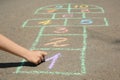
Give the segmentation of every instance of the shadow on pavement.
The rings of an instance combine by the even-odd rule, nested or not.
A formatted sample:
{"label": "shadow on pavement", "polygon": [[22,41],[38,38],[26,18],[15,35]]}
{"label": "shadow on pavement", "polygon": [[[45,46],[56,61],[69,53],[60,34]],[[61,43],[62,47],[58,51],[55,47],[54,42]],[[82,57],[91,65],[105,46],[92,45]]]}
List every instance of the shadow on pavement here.
{"label": "shadow on pavement", "polygon": [[43,63],[44,62],[42,62],[37,65],[34,64],[29,62],[12,62],[10,63],[0,63],[0,68],[6,68],[17,67],[22,66],[35,67]]}

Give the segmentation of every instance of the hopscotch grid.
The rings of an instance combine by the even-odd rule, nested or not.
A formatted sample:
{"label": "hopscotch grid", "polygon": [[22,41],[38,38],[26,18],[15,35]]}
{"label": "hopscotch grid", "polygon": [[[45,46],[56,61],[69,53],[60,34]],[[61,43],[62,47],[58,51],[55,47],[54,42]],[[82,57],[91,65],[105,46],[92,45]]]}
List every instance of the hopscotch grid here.
{"label": "hopscotch grid", "polygon": [[[82,75],[84,74],[77,72],[76,73],[74,72],[61,72],[53,71],[55,72],[47,71],[39,71],[33,70],[35,71],[20,71],[19,74],[21,73],[24,74],[48,74],[61,75],[67,75],[65,76],[76,75],[76,76],[79,75],[77,76]],[[12,72],[15,73],[17,72]]]}
{"label": "hopscotch grid", "polygon": [[[106,25],[66,25],[68,26],[60,25],[48,25],[50,26],[47,25],[46,27],[61,27],[59,26],[66,27],[74,27],[72,26],[76,27],[80,27],[84,26],[89,27],[106,27]],[[31,27],[29,28],[38,27],[44,27],[42,26],[24,26],[27,27]],[[107,26],[108,26],[108,25],[107,24]]]}
{"label": "hopscotch grid", "polygon": [[[46,7],[38,8],[34,13],[34,15],[38,14],[39,11],[50,7],[53,7],[54,6],[55,7],[56,5],[52,5],[52,6],[46,6]],[[104,9],[101,7],[95,5],[87,5],[92,7],[96,7],[96,8],[89,8],[89,9],[100,9],[101,11],[104,12]],[[79,9],[79,8],[71,8],[71,9]],[[67,3],[62,5],[62,6],[67,4]],[[54,9],[59,9],[59,8],[54,8]],[[62,8],[62,9],[67,9],[67,8]],[[76,3],[74,3],[72,5]],[[53,9],[53,8],[50,8]],[[70,3],[69,3],[70,4]],[[61,8],[60,8],[61,9]]]}
{"label": "hopscotch grid", "polygon": [[[86,13],[90,13],[94,14],[105,13],[102,11],[103,12],[99,11],[101,12],[84,12]],[[56,14],[67,14],[67,12],[56,12]],[[42,12],[44,13],[36,13],[39,14],[54,14],[52,13],[46,13]],[[72,12],[71,10],[71,13],[77,13],[81,14],[83,12]],[[35,13],[35,15],[36,15],[36,14]]]}
{"label": "hopscotch grid", "polygon": [[[24,22],[24,24],[28,22],[29,21],[30,21],[34,20],[32,21],[37,20],[49,20],[47,19],[53,20],[57,20],[57,19],[60,20],[58,19],[65,20],[66,18],[54,18],[56,19],[49,18],[40,19],[42,18],[36,18],[34,19],[29,19]],[[84,18],[80,17],[82,18],[69,18],[71,17],[67,18],[67,19],[72,19],[70,20],[75,19],[79,19],[77,20],[82,19]],[[97,17],[92,17],[92,19],[101,19],[103,18]],[[83,14],[84,15],[82,12],[81,16]]]}
{"label": "hopscotch grid", "polygon": [[[46,27],[42,27],[39,32],[38,36],[37,37],[32,45],[32,48],[31,46],[30,50],[35,49],[35,47],[37,44],[40,38],[40,37],[42,34],[45,28]],[[17,73],[21,72],[20,71],[23,67],[25,60],[24,58],[21,62],[21,64],[18,68],[17,66],[16,73]]]}
{"label": "hopscotch grid", "polygon": [[81,48],[36,48],[33,50],[47,50],[45,51],[50,50],[60,50],[73,51],[81,51],[83,49]]}
{"label": "hopscotch grid", "polygon": [[[58,10],[63,9],[67,10],[69,8],[46,8],[43,10],[47,10],[56,9]],[[102,8],[87,8],[90,9],[98,9],[102,10]],[[70,9],[80,9],[81,11],[81,8],[74,8],[70,7]],[[70,5],[72,4],[68,4],[68,6]],[[41,10],[42,10],[42,9],[41,8]]]}
{"label": "hopscotch grid", "polygon": [[[82,14],[82,18],[80,18],[81,19],[86,18],[86,14],[90,13],[95,14],[104,13],[104,12],[103,8],[96,6],[98,8],[88,8],[91,9],[99,9],[102,11],[98,12],[73,12],[70,10],[74,9],[75,11],[75,9],[79,10],[79,8],[71,8],[71,4],[69,2],[68,7],[69,8],[56,9],[58,8],[55,9],[59,10],[64,10],[64,9],[68,11],[64,12],[59,12],[53,13],[55,12],[51,13],[39,13],[40,10],[44,9],[48,10],[46,9],[50,10],[48,9],[54,9],[56,8],[40,8],[35,11],[34,15],[39,14],[52,14],[51,20],[62,19],[64,20],[64,24],[62,26],[67,27],[73,26],[78,27],[78,26],[81,27],[79,26],[83,27],[83,34],[64,34],[66,35],[60,34],[41,34],[44,33],[40,31],[40,34],[36,39],[32,46],[31,51],[32,49],[45,50],[77,50],[81,51],[80,55],[81,54],[80,58],[81,64],[80,63],[81,68],[81,72],[80,73],[70,72],[61,72],[53,71],[55,72],[45,71],[40,71],[42,70],[38,71],[35,70],[31,71],[20,71],[20,69],[22,69],[22,65],[24,65],[24,60],[22,60],[22,63],[20,68],[19,66],[15,73],[21,73],[36,74],[42,74],[40,73],[45,74],[54,74],[69,75],[81,75],[86,74],[86,69],[85,58],[87,46],[87,32],[86,28],[89,26],[89,27],[93,26],[92,27],[96,26],[94,27],[99,26],[107,26],[109,25],[107,20],[105,17],[104,20],[105,24],[104,25],[68,25],[67,23],[68,19],[74,19],[72,18],[64,18],[66,19],[60,18],[56,18],[56,14],[60,14],[67,13],[72,14],[70,13],[74,14],[72,13]],[[35,47],[39,41],[41,36],[62,36],[60,35],[65,36],[83,36],[83,47],[81,48],[35,48]],[[42,27],[44,32],[45,27],[55,27],[60,26],[62,25],[48,25],[44,27],[45,26],[40,25],[42,26],[26,26],[26,24],[30,21],[28,20],[32,20],[33,19],[30,19],[26,20],[22,26],[23,27]],[[51,18],[46,18],[44,19],[39,19],[42,20],[49,19]],[[79,19],[79,18],[73,18],[75,19]]]}
{"label": "hopscotch grid", "polygon": [[[41,30],[40,31],[40,32],[32,46],[31,50],[36,48],[34,47],[37,45],[40,40],[40,36],[42,36],[43,31],[45,28],[45,27]],[[22,60],[21,64],[22,62],[21,67],[18,67],[16,71],[16,73],[21,73],[23,71],[19,71],[23,68],[24,62],[26,60]],[[64,73],[64,75],[65,75],[69,74],[67,72],[58,72],[63,74]],[[82,73],[76,73],[68,72],[72,74],[70,75],[80,74]],[[56,74],[54,71],[52,73]],[[68,49],[70,50],[69,47]],[[49,71],[48,74],[50,73]],[[46,70],[45,72],[47,72]],[[55,51],[55,48],[54,49]],[[60,51],[60,48],[59,49]],[[63,50],[63,49],[62,48],[62,50]],[[64,50],[65,50],[65,49],[64,48]],[[80,50],[80,49],[79,48],[79,50]],[[33,71],[34,73],[34,70]],[[28,72],[29,72],[29,71],[28,70]]]}
{"label": "hopscotch grid", "polygon": [[85,34],[83,34],[44,34],[41,36],[81,36]]}
{"label": "hopscotch grid", "polygon": [[[67,25],[68,19],[72,20],[76,19],[77,20],[81,19],[86,18],[85,13],[84,13],[82,14],[83,18],[59,18],[53,19],[55,18],[51,19],[50,18],[40,19],[39,18],[33,19],[29,19],[24,22],[22,26],[22,27],[26,27],[26,26],[30,20],[31,21],[42,20],[49,20],[47,19],[52,20],[58,20],[56,19],[60,20],[64,20],[64,24],[60,26],[85,26],[80,24],[76,25],[75,24],[71,25]],[[106,24],[102,24],[103,27],[104,26],[108,26],[108,22],[106,18],[103,19],[105,23]],[[48,25],[45,27],[50,26],[59,26],[61,25],[56,25],[52,24],[54,25]],[[94,17],[94,18],[91,19],[100,19],[100,20],[103,18]],[[91,26],[101,26],[101,25],[88,25]],[[40,24],[39,27],[41,27]],[[34,26],[36,26],[35,24]],[[54,17],[55,17],[55,16],[54,15]],[[86,24],[86,26],[87,26],[87,25]],[[28,25],[28,27],[29,27],[29,26]]]}
{"label": "hopscotch grid", "polygon": [[[71,8],[71,4],[68,4],[68,8],[56,9],[59,10],[67,10],[65,12],[61,12],[63,13],[71,13],[71,10],[83,10],[80,8]],[[94,12],[85,12],[88,13],[101,13],[99,12],[103,13],[104,13],[104,12],[103,8],[89,8],[87,9],[94,10],[96,9],[97,11],[98,9],[102,11],[98,12],[100,11]],[[42,14],[45,12],[35,12],[34,15],[39,14],[43,13]],[[45,10],[55,9],[57,8],[45,8]],[[60,12],[52,12],[55,13],[60,13]],[[74,12],[74,13],[78,13],[78,12]],[[79,12],[79,13],[83,13],[81,12]],[[45,14],[47,14],[46,12]],[[50,14],[49,12],[48,14]],[[51,14],[52,14],[52,13],[51,12]]]}
{"label": "hopscotch grid", "polygon": [[[53,73],[51,74],[57,74],[58,73],[62,75],[82,75],[82,73],[68,72],[60,72],[52,71],[54,72],[46,71],[38,71],[37,74],[39,74],[43,73],[44,75],[44,73],[49,74]],[[45,26],[43,27],[41,28],[43,29],[40,29],[39,33],[32,46],[30,50],[33,50],[38,49],[34,47],[40,42],[40,37],[44,34],[42,34],[46,26]],[[36,71],[34,70],[32,70],[32,73],[29,72],[31,71],[23,71],[21,70],[23,67],[25,61],[24,58],[21,62],[21,66],[17,67],[16,72],[13,73],[18,73],[16,74],[21,73],[30,73],[30,74],[35,73],[36,75]],[[66,50],[64,49],[69,50],[71,49],[72,50],[77,50],[81,51],[83,49],[77,48],[74,49],[70,48],[52,48],[53,50],[57,50],[55,49],[60,50],[64,50],[62,49]],[[50,48],[46,48],[47,49],[48,49],[52,50]],[[41,48],[41,49],[45,49],[45,48]],[[82,70],[81,69],[81,71],[82,71]]]}

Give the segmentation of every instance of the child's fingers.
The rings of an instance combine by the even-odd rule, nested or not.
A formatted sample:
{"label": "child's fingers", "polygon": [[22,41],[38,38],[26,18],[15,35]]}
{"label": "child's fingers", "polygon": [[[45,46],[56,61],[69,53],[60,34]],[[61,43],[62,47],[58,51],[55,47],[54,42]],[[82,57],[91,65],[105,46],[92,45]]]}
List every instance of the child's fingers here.
{"label": "child's fingers", "polygon": [[41,62],[45,62],[45,56],[48,54],[46,52],[42,52],[41,55]]}
{"label": "child's fingers", "polygon": [[40,56],[38,60],[37,60],[36,64],[37,66],[40,62],[41,63],[43,58],[41,57]]}
{"label": "child's fingers", "polygon": [[47,54],[47,52],[42,52],[42,54],[41,52],[42,56],[46,56]]}

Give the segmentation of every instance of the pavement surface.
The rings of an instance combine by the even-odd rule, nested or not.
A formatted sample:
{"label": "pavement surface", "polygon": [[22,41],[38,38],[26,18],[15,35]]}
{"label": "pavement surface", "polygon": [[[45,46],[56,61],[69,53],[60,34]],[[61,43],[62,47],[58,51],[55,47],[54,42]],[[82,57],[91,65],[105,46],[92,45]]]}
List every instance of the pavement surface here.
{"label": "pavement surface", "polygon": [[46,61],[36,66],[28,62],[23,59],[0,50],[0,80],[120,80],[120,35],[119,37],[120,31],[120,23],[119,19],[120,15],[120,7],[119,9],[120,1],[118,0],[0,0],[0,33],[4,35],[18,44],[28,49],[33,50],[42,50],[48,52],[48,54],[45,58]]}

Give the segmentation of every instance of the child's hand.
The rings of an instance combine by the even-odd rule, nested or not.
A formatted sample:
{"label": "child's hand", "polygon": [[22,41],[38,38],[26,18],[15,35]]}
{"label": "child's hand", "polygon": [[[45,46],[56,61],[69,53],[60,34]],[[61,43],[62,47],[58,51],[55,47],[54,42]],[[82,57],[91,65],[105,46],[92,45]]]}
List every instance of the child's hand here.
{"label": "child's hand", "polygon": [[37,65],[38,64],[42,61],[47,54],[46,52],[42,51],[32,51],[26,56],[26,60],[33,63]]}

